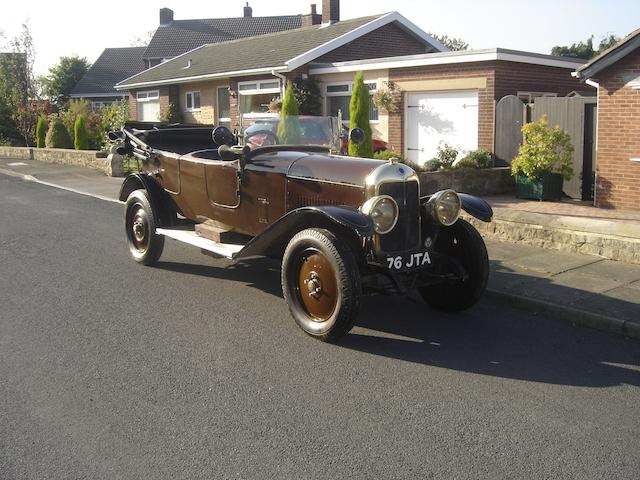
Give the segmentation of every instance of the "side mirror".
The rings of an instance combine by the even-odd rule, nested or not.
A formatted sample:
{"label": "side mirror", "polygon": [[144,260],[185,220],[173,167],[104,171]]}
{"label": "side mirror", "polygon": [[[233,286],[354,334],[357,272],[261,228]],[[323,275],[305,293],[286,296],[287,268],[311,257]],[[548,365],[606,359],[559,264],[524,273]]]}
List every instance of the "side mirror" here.
{"label": "side mirror", "polygon": [[364,131],[360,128],[355,128],[353,129],[352,129],[349,135],[349,139],[352,143],[357,145],[362,144],[365,140],[366,136]]}
{"label": "side mirror", "polygon": [[212,136],[213,142],[217,145],[221,146],[226,145],[228,146],[234,144],[234,137],[231,131],[227,127],[219,126],[213,129]]}

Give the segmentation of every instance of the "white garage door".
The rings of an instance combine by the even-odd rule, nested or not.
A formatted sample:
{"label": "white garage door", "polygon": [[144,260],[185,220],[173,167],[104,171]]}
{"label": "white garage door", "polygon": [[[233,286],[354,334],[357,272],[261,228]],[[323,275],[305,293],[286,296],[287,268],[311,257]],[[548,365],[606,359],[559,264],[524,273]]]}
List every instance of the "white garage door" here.
{"label": "white garage door", "polygon": [[160,119],[160,111],[159,90],[152,90],[150,91],[141,91],[136,93],[137,105],[137,113],[139,121],[143,121],[158,122]]}
{"label": "white garage door", "polygon": [[439,144],[444,143],[460,150],[459,158],[464,152],[476,149],[478,144],[478,91],[447,91],[445,92],[420,92],[407,94],[405,115],[407,138],[407,159],[420,165],[435,157]]}

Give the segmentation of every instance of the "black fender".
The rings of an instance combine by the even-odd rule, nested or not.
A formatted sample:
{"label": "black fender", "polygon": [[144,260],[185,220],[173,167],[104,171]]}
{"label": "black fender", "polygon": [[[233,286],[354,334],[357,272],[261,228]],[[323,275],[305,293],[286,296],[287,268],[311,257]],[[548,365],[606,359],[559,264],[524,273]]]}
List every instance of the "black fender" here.
{"label": "black fender", "polygon": [[149,196],[152,209],[160,227],[170,227],[175,223],[176,211],[172,201],[162,187],[149,174],[140,172],[128,174],[121,187],[119,195],[119,200],[125,202],[130,194],[135,190],[142,189],[146,190]]}
{"label": "black fender", "polygon": [[373,236],[374,230],[371,219],[354,208],[345,206],[307,206],[290,211],[249,242],[234,258],[257,256],[281,257],[289,241],[296,233],[307,228],[326,228],[350,244],[358,261],[364,261],[363,240]]}
{"label": "black fender", "polygon": [[462,210],[484,222],[491,222],[493,214],[492,207],[484,200],[478,197],[469,194],[459,193],[459,198],[460,196]]}

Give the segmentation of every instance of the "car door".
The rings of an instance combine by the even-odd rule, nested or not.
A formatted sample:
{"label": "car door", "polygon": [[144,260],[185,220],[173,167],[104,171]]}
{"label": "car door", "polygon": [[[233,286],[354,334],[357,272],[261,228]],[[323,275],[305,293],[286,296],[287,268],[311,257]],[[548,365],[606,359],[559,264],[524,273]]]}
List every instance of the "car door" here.
{"label": "car door", "polygon": [[207,195],[211,204],[215,206],[227,208],[237,208],[240,204],[240,188],[238,172],[238,160],[230,161],[218,160],[220,161],[208,161],[205,165],[205,179]]}

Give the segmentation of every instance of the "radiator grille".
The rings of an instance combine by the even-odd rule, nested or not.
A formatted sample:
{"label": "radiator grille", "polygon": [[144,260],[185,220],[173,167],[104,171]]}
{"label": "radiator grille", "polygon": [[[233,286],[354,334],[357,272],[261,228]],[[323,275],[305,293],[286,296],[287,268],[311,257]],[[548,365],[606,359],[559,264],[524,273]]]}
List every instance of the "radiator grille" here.
{"label": "radiator grille", "polygon": [[420,218],[418,181],[409,181],[407,182],[392,182],[380,184],[379,191],[379,195],[389,195],[397,202],[399,209],[399,216],[397,224],[392,231],[387,234],[380,236],[380,247],[382,251],[388,253],[404,251],[416,249],[420,246]]}

